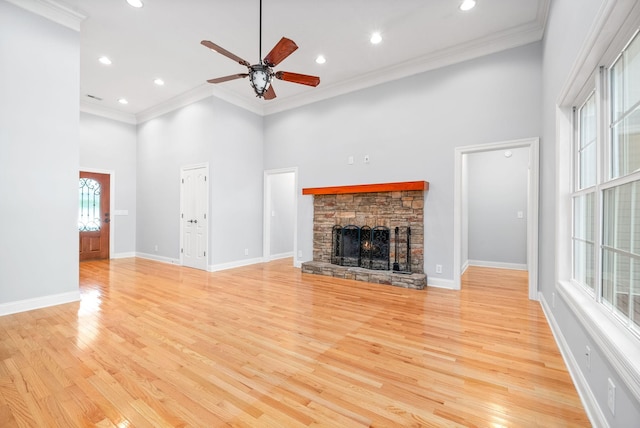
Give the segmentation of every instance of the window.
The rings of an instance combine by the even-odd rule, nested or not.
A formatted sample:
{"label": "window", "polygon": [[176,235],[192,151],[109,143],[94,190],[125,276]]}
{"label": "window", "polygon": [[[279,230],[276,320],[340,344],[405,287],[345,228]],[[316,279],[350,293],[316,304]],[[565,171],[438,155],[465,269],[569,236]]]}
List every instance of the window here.
{"label": "window", "polygon": [[[595,300],[613,313],[622,324],[636,334],[640,336],[640,37],[634,36],[609,68],[603,67],[595,82],[594,89],[574,111],[574,141],[573,150],[575,173],[573,177],[572,206],[573,211],[572,232],[573,280],[589,291]],[[602,174],[598,173],[598,165],[602,165]],[[600,128],[608,131],[599,133]]]}
{"label": "window", "polygon": [[575,150],[576,175],[574,188],[573,207],[574,218],[573,223],[573,276],[576,281],[592,290],[595,290],[595,275],[596,237],[595,233],[596,229],[595,217],[596,207],[595,187],[597,175],[597,123],[595,90],[589,96],[585,103],[578,109],[576,117],[577,127]]}
{"label": "window", "polygon": [[95,231],[99,231],[101,223],[100,202],[101,187],[99,182],[90,178],[79,178],[79,211],[78,228],[80,232]]}

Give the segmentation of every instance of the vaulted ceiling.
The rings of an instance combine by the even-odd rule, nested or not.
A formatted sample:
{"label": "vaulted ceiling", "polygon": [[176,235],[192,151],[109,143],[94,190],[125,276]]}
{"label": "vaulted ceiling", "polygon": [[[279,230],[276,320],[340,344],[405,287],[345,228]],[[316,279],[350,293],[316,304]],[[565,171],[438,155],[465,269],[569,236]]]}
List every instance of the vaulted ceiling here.
{"label": "vaulted ceiling", "polygon": [[[56,1],[87,17],[81,22],[81,104],[85,110],[138,122],[174,107],[212,94],[259,114],[269,114],[424,71],[541,40],[550,0],[478,0],[475,8],[465,13],[458,8],[463,0],[263,0],[262,57],[284,36],[294,40],[299,48],[274,69],[320,76],[321,84],[316,88],[275,80],[276,99],[269,101],[256,98],[247,78],[214,85],[206,83],[208,79],[246,71],[245,67],[200,45],[201,40],[209,40],[253,64],[259,61],[259,0],[143,0],[143,8],[133,8],[124,0],[61,0]],[[375,45],[368,40],[375,30],[382,34],[382,42]],[[111,58],[111,65],[103,65],[98,60],[102,55]],[[319,54],[326,58],[326,63],[318,64],[314,61]],[[153,83],[158,77],[164,81],[163,87]],[[118,102],[121,97],[129,102],[125,105]]]}

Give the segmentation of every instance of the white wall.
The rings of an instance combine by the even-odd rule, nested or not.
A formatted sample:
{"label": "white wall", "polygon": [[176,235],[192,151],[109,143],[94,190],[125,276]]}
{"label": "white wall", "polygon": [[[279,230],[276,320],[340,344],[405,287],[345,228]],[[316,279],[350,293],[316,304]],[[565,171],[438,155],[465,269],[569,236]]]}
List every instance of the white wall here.
{"label": "white wall", "polygon": [[[80,113],[80,168],[112,173],[115,178],[114,185],[111,189],[111,197],[115,199],[114,203],[115,213],[111,213],[112,223],[114,230],[114,251],[111,255],[112,258],[122,256],[131,256],[135,254],[136,196],[136,126],[96,116],[86,113]],[[128,215],[118,215],[118,211],[126,211]]]}
{"label": "white wall", "polygon": [[[423,180],[431,182],[425,203],[425,270],[430,277],[451,282],[453,278],[453,219],[454,147],[528,138],[540,136],[541,44],[531,44],[526,46],[410,77],[266,117],[265,122],[265,169],[297,166],[299,170],[299,184],[300,188],[371,183]],[[312,196],[300,196],[298,207],[298,251],[302,251],[302,261],[312,259]],[[443,274],[435,274],[435,264],[443,264]],[[347,165],[347,156],[355,156],[356,163]],[[370,155],[370,164],[363,163],[364,154]]]}
{"label": "white wall", "polygon": [[0,299],[0,314],[78,299],[78,166],[79,56],[79,34],[74,31],[0,0]]}
{"label": "white wall", "polygon": [[[498,150],[466,154],[468,173],[467,179],[468,223],[468,255],[470,264],[526,269],[527,259],[527,217],[529,148],[524,148],[509,149],[511,157],[504,157],[505,150]],[[517,217],[518,212],[523,214],[522,218]]]}
{"label": "white wall", "polygon": [[[210,210],[209,229],[210,233],[208,261],[211,267],[262,257],[263,145],[262,129],[263,118],[215,98],[211,97],[138,125],[137,166],[137,206],[136,247],[139,254],[172,261],[179,261],[180,225],[180,167],[208,162],[210,170]],[[244,249],[249,249],[249,255],[245,255]]]}

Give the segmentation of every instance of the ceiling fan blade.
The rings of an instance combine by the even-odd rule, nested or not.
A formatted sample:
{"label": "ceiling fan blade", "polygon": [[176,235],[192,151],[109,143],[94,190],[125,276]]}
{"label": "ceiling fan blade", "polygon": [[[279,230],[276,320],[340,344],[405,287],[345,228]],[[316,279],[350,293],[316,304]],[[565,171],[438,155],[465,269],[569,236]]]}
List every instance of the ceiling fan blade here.
{"label": "ceiling fan blade", "polygon": [[219,46],[207,40],[204,40],[200,42],[202,45],[223,55],[237,62],[242,65],[246,66],[250,66],[249,62],[241,58]]}
{"label": "ceiling fan blade", "polygon": [[277,65],[281,62],[297,49],[298,47],[295,42],[287,38],[283,37],[272,49],[267,55],[264,59],[264,61],[269,67],[273,67]]}
{"label": "ceiling fan blade", "polygon": [[273,85],[270,85],[268,89],[265,92],[263,96],[264,99],[266,100],[270,100],[276,98],[276,94],[273,88]]}
{"label": "ceiling fan blade", "polygon": [[228,81],[246,77],[250,74],[247,73],[237,73],[239,74],[235,74],[217,78],[207,80],[208,83],[217,84],[215,83],[220,83]]}
{"label": "ceiling fan blade", "polygon": [[320,83],[320,78],[316,76],[307,75],[289,72],[283,71],[279,71],[275,73],[275,77],[278,79],[295,83],[302,84],[315,87]]}

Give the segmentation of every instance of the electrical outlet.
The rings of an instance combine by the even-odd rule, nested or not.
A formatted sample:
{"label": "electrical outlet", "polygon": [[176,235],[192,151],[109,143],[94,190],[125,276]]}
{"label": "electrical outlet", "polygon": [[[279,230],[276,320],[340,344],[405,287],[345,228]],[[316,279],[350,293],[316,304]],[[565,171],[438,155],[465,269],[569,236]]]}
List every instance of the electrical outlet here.
{"label": "electrical outlet", "polygon": [[354,156],[348,156],[348,161],[346,162],[350,165],[354,164]]}
{"label": "electrical outlet", "polygon": [[586,362],[586,367],[589,372],[591,367],[590,362],[590,358],[591,350],[589,346],[586,346],[585,356]]}
{"label": "electrical outlet", "polygon": [[244,255],[247,256],[249,255],[249,250],[247,247],[244,251]]}
{"label": "electrical outlet", "polygon": [[157,252],[158,252],[158,245],[155,245],[154,247],[154,251]]}
{"label": "electrical outlet", "polygon": [[436,273],[441,274],[442,272],[442,265],[438,264],[436,266]]}
{"label": "electrical outlet", "polygon": [[303,254],[302,250],[299,250],[298,253],[298,257],[300,260],[303,256]]}
{"label": "electrical outlet", "polygon": [[607,395],[607,402],[610,412],[611,410],[612,415],[615,415],[615,386],[613,382],[609,377],[608,379],[608,383],[607,388],[608,386]]}

